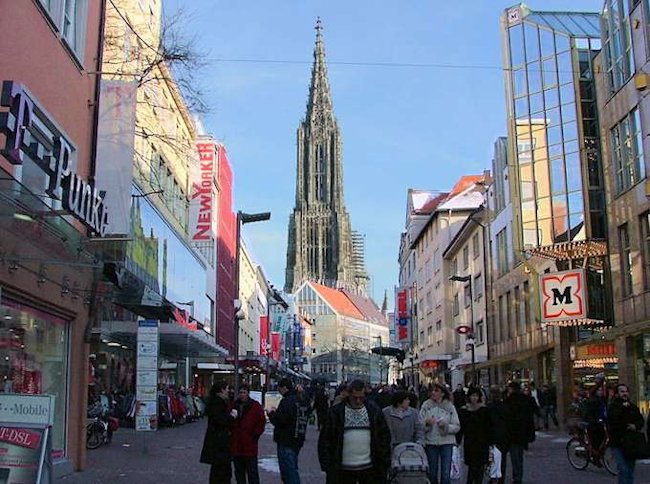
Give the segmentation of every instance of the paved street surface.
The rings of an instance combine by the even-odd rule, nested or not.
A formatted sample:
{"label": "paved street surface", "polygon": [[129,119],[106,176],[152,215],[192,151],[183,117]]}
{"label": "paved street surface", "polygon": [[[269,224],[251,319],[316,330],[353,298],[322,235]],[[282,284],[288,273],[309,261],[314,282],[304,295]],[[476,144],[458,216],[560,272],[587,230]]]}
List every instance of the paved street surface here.
{"label": "paved street surface", "polygon": [[[134,483],[141,484],[182,483],[208,483],[209,466],[199,463],[199,456],[206,424],[206,419],[179,427],[163,429],[154,434],[148,434],[148,455],[143,454],[143,436],[130,429],[121,429],[116,433],[112,444],[89,452],[89,465],[86,471],[59,479],[57,484]],[[525,457],[525,484],[532,484],[582,484],[616,483],[616,479],[601,469],[590,465],[584,472],[571,469],[563,447],[568,439],[565,433],[558,431],[538,432],[537,439]],[[306,444],[300,455],[300,467],[303,484],[325,484],[324,474],[320,472],[316,450],[317,430],[310,426]],[[260,464],[261,480],[263,484],[279,484],[280,480],[272,437],[272,427],[270,423],[260,442]],[[638,463],[635,476],[637,484],[650,483],[650,461]]]}

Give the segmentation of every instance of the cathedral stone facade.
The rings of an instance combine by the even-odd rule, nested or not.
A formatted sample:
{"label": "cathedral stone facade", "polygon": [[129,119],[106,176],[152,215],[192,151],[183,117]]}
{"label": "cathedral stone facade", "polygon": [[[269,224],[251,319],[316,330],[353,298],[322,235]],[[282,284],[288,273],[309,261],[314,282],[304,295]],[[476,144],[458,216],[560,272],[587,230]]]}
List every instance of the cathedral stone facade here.
{"label": "cathedral stone facade", "polygon": [[347,289],[364,293],[367,280],[363,263],[359,264],[354,255],[350,221],[344,202],[340,131],[334,115],[325,59],[321,23],[319,19],[316,26],[316,39],[310,89],[305,118],[301,121],[297,134],[297,164],[295,209],[290,217],[289,226],[285,290],[294,293],[306,279],[331,287]]}

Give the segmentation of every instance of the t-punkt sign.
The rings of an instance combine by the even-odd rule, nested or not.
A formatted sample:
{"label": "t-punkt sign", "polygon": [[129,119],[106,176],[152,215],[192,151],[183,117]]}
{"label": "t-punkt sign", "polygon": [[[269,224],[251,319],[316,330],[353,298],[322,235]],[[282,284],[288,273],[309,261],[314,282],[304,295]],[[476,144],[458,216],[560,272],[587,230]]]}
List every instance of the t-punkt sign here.
{"label": "t-punkt sign", "polygon": [[540,287],[542,322],[547,323],[586,318],[587,314],[586,284],[584,271],[580,269],[552,273],[540,274]]}

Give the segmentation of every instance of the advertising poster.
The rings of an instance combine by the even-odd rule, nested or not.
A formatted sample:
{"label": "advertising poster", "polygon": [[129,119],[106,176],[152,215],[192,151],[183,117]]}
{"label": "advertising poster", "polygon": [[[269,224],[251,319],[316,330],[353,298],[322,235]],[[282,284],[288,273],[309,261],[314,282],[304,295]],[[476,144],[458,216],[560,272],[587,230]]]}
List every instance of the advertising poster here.
{"label": "advertising poster", "polygon": [[158,421],[157,380],[159,348],[159,324],[157,320],[140,320],[138,324],[137,347],[137,361],[136,398],[137,402],[135,423],[136,431],[157,431]]}
{"label": "advertising poster", "polygon": [[47,445],[48,428],[24,428],[0,425],[0,484],[38,483],[39,471],[42,467],[43,447]]}

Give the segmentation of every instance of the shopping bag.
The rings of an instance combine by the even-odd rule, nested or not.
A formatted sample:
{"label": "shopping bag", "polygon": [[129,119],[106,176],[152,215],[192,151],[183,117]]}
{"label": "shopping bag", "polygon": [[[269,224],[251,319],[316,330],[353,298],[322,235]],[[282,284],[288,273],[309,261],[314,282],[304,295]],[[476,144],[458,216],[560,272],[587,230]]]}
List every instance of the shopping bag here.
{"label": "shopping bag", "polygon": [[461,478],[461,458],[459,448],[458,446],[453,446],[451,465],[450,476],[450,480],[457,480]]}
{"label": "shopping bag", "polygon": [[498,448],[492,445],[490,448],[489,465],[487,473],[490,479],[500,479],[502,476],[501,468],[502,458],[502,454]]}

